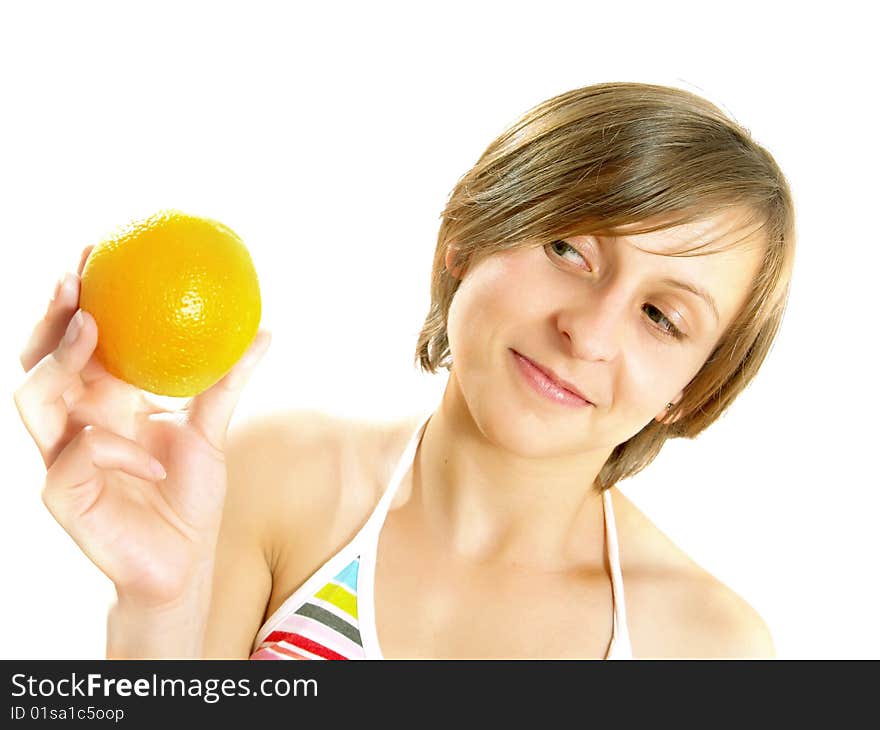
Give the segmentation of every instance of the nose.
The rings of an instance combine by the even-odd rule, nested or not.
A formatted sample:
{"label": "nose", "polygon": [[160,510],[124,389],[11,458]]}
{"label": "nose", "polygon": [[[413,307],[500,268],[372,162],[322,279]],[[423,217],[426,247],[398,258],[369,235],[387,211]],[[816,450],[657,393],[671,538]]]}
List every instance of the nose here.
{"label": "nose", "polygon": [[625,297],[605,287],[602,291],[596,289],[584,298],[581,289],[580,300],[561,309],[557,315],[557,327],[572,357],[589,361],[610,361],[618,356],[626,324],[626,308]]}

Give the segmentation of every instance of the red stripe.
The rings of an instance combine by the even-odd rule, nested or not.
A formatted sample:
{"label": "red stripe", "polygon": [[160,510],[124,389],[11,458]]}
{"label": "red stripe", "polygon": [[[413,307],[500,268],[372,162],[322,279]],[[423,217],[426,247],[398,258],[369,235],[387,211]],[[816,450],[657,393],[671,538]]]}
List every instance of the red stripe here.
{"label": "red stripe", "polygon": [[297,652],[279,643],[275,643],[270,645],[264,644],[249,658],[254,659],[266,659],[273,660],[287,658],[301,660],[309,660],[313,658]]}
{"label": "red stripe", "polygon": [[249,657],[250,660],[276,660],[280,658],[274,647],[262,646]]}
{"label": "red stripe", "polygon": [[268,643],[282,641],[305,649],[326,659],[339,660],[344,660],[348,658],[319,643],[312,640],[300,634],[281,631],[273,631],[263,640]]}
{"label": "red stripe", "polygon": [[272,650],[290,657],[290,658],[302,660],[309,660],[312,658],[294,651],[286,647],[279,643],[275,643],[271,648]]}

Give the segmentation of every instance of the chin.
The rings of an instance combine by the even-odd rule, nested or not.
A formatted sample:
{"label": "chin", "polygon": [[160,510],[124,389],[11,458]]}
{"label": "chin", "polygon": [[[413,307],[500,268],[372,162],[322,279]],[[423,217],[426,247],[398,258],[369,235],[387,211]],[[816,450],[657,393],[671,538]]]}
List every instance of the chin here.
{"label": "chin", "polygon": [[[490,403],[485,400],[471,411],[476,427],[490,443],[522,458],[548,458],[581,453],[589,447],[583,441],[584,431],[576,426],[572,420],[559,417],[553,418],[525,406],[517,400],[499,400]],[[574,440],[579,429],[579,444]]]}

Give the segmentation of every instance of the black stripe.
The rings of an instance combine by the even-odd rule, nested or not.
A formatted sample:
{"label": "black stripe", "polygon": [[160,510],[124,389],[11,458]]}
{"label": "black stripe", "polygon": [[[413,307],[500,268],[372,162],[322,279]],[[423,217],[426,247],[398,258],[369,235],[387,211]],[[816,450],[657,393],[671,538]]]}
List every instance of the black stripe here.
{"label": "black stripe", "polygon": [[362,647],[363,645],[360,633],[357,627],[352,625],[335,614],[318,605],[311,603],[306,603],[294,613],[311,618],[320,622],[337,631]]}

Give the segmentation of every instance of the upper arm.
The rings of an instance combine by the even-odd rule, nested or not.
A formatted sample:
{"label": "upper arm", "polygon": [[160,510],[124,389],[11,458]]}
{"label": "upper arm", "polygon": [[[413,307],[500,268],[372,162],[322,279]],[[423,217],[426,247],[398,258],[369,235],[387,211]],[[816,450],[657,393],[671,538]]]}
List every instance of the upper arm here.
{"label": "upper arm", "polygon": [[245,423],[229,431],[225,452],[227,464],[227,491],[215,557],[214,576],[204,652],[205,658],[245,658],[249,656],[252,639],[259,627],[272,586],[272,577],[266,530],[266,495],[274,488],[272,473],[278,454],[276,439],[272,435],[272,421],[265,416]]}
{"label": "upper arm", "polygon": [[312,540],[308,527],[310,521],[325,520],[334,510],[332,495],[327,488],[327,473],[316,473],[320,465],[337,460],[333,447],[333,420],[317,411],[296,410],[267,413],[245,421],[229,431],[225,451],[227,463],[227,491],[216,553],[212,594],[204,651],[205,658],[246,658],[250,656],[253,641],[265,618],[279,564],[289,573],[291,556],[305,555]]}

